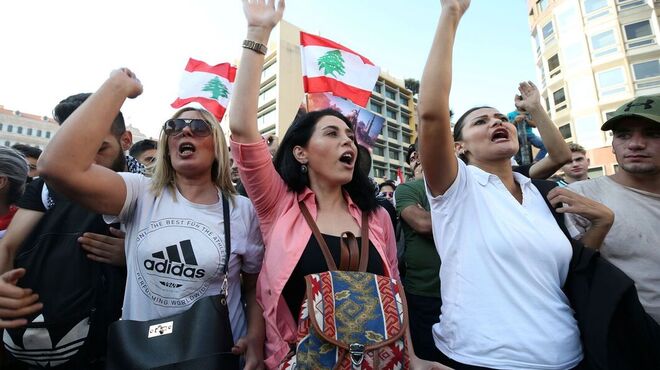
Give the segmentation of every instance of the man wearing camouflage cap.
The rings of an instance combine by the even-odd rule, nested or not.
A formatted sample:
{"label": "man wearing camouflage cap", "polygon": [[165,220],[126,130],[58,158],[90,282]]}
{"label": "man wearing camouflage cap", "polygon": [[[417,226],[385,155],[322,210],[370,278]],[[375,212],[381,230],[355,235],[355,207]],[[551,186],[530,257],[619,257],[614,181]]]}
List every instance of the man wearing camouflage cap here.
{"label": "man wearing camouflage cap", "polygon": [[[573,183],[568,187],[573,191],[604,204],[614,212],[614,221],[611,229],[600,246],[590,245],[599,249],[603,257],[618,267],[635,281],[640,300],[648,314],[660,324],[660,95],[640,96],[617,109],[613,117],[604,123],[601,129],[605,131],[611,130],[613,134],[612,148],[618,163],[618,171],[613,175]],[[576,227],[572,232],[578,237],[592,226],[585,218],[572,214],[567,216],[568,224]]]}

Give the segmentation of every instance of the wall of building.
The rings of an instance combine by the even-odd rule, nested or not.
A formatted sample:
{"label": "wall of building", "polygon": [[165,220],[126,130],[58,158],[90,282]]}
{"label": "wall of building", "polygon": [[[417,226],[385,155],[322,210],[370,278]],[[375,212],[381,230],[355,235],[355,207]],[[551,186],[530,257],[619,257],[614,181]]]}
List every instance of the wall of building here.
{"label": "wall of building", "polygon": [[[601,125],[616,108],[637,96],[660,93],[660,55],[658,18],[660,14],[660,3],[649,0],[527,0],[530,32],[539,83],[548,111],[567,141],[576,142],[597,152],[611,144],[611,135],[600,130]],[[613,173],[613,162],[605,165],[607,174]]]}
{"label": "wall of building", "polygon": [[38,147],[42,150],[58,129],[59,125],[51,118],[45,117],[5,109],[4,106],[0,105],[0,145],[10,146],[17,143]]}

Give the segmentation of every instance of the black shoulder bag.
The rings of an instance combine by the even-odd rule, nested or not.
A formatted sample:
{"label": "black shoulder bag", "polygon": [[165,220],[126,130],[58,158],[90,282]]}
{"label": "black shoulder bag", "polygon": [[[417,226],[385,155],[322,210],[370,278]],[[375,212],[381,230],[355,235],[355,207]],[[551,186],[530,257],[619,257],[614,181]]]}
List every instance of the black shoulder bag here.
{"label": "black shoulder bag", "polygon": [[224,222],[226,258],[223,270],[224,278],[220,294],[199,299],[190,309],[182,313],[154,320],[142,321],[120,320],[110,326],[108,338],[107,370],[143,369],[176,370],[192,369],[196,370],[205,369],[239,370],[239,357],[231,353],[231,349],[234,345],[227,303],[228,282],[227,277],[230,254],[229,204],[223,194],[222,199]]}

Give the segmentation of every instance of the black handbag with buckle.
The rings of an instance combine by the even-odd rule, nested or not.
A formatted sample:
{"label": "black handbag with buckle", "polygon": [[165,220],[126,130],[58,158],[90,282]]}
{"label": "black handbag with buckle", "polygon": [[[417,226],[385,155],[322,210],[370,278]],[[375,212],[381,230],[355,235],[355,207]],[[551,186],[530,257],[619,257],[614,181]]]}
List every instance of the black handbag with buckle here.
{"label": "black handbag with buckle", "polygon": [[190,309],[179,314],[147,321],[119,320],[109,327],[106,370],[147,369],[170,370],[187,370],[215,369],[230,370],[239,369],[239,356],[232,354],[231,349],[234,345],[227,303],[228,282],[227,277],[230,254],[229,204],[223,194],[222,199],[224,222],[226,256],[223,271],[223,281],[220,294],[199,299]]}

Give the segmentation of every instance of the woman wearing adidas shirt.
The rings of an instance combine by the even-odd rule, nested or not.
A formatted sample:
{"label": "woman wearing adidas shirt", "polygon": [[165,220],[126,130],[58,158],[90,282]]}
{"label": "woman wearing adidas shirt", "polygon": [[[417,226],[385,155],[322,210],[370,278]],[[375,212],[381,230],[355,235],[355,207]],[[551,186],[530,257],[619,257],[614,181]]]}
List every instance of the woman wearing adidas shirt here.
{"label": "woman wearing adidas shirt", "polygon": [[[222,271],[226,261],[224,240],[222,196],[228,197],[230,209],[231,249],[228,273],[229,286],[228,303],[235,353],[245,354],[246,370],[263,367],[263,351],[264,331],[262,313],[256,301],[256,279],[261,267],[263,247],[254,210],[248,199],[237,195],[231,182],[228,152],[223,133],[216,119],[207,111],[191,108],[180,109],[164,126],[160,138],[156,167],[152,179],[139,174],[117,173],[92,163],[94,156],[103,138],[101,133],[106,132],[126,98],[134,98],[142,93],[142,84],[128,69],[114,70],[103,86],[70,116],[44,152],[38,165],[40,174],[58,190],[96,212],[117,217],[126,227],[125,249],[128,274],[122,319],[143,321],[171,315],[185,311],[201,297],[219,294],[222,281]],[[241,302],[241,279],[247,305],[247,321]]]}

